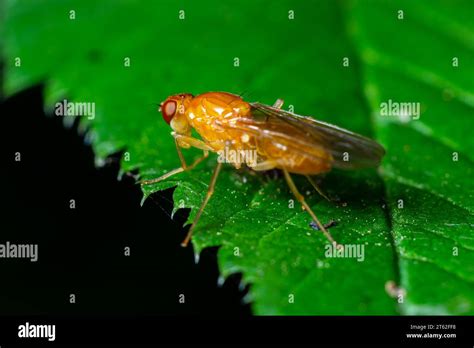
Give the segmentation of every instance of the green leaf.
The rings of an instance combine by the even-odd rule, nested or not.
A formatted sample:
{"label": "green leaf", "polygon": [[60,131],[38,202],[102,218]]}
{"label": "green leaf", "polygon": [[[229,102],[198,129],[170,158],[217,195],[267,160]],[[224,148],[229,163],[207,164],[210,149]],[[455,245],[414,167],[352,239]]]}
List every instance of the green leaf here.
{"label": "green leaf", "polygon": [[[240,0],[237,4],[211,0],[204,5],[191,1],[151,1],[145,4],[137,1],[52,1],[44,2],[7,2],[7,21],[5,29],[6,92],[11,94],[35,83],[46,81],[45,106],[51,108],[63,98],[96,103],[96,118],[80,120],[96,153],[98,165],[111,154],[123,150],[122,171],[138,169],[143,178],[156,177],[180,165],[169,129],[156,111],[156,104],[175,93],[219,90],[237,93],[246,92],[246,99],[271,104],[280,97],[299,114],[307,114],[380,140],[388,150],[380,176],[373,170],[350,172],[333,171],[324,178],[321,186],[331,197],[338,197],[344,204],[330,203],[318,196],[304,180],[295,180],[321,221],[339,220],[331,232],[340,243],[364,246],[364,259],[325,257],[327,242],[322,234],[309,227],[310,217],[295,204],[283,179],[226,167],[220,176],[214,195],[196,229],[192,244],[197,254],[205,247],[220,245],[218,260],[222,276],[242,271],[244,282],[251,284],[249,296],[256,314],[359,314],[430,313],[473,313],[473,234],[472,139],[468,134],[472,116],[473,28],[462,1],[457,7],[439,3],[429,8],[426,3],[356,2],[280,2]],[[191,172],[179,174],[159,184],[144,187],[145,196],[164,188],[177,186],[174,192],[175,208],[192,207],[188,222],[192,220],[205,195],[216,156]],[[380,115],[380,102],[387,100],[422,102],[421,119],[404,124]],[[384,291],[387,281],[394,281],[407,291],[401,305]],[[184,154],[189,162],[200,153],[191,149]],[[405,20],[397,20],[398,7],[405,9]],[[451,67],[452,56],[459,56],[460,67]],[[349,58],[349,67],[342,66],[344,56]],[[130,67],[123,66],[125,57],[130,57]],[[453,162],[453,152],[459,152],[459,161]],[[294,11],[295,20],[288,19],[289,11]],[[453,247],[459,247],[458,256],[453,256]],[[21,58],[21,66],[15,66],[16,57]],[[70,10],[75,11],[75,19],[70,19]],[[178,18],[182,9],[186,19]]]}
{"label": "green leaf", "polygon": [[[430,2],[430,6],[422,6],[419,2],[403,1],[392,4],[369,3],[360,1],[349,11],[355,40],[364,63],[364,88],[377,129],[378,137],[389,150],[381,172],[386,182],[387,200],[391,208],[392,228],[398,255],[401,283],[407,292],[406,300],[401,307],[404,314],[474,314],[474,197],[473,168],[474,139],[471,134],[474,112],[474,24],[471,17],[474,10],[473,2],[457,1],[450,4],[443,2]],[[420,119],[408,121],[380,115],[380,104],[390,99],[406,102],[419,102],[421,106]],[[375,16],[384,24],[375,31],[372,20]],[[404,10],[404,20],[398,20],[398,10]],[[459,66],[453,66],[454,57],[458,58]]]}

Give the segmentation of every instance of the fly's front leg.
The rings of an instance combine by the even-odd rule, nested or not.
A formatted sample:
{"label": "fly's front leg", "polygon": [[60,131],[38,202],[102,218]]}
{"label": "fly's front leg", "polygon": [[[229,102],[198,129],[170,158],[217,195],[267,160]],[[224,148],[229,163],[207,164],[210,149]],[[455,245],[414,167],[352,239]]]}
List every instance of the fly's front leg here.
{"label": "fly's front leg", "polygon": [[[203,156],[195,160],[192,164],[188,166],[182,153],[181,148],[181,147],[185,147],[189,148],[191,146],[193,146],[187,142],[185,141],[187,140],[181,140],[181,145],[180,143],[176,137],[175,139],[175,143],[179,159],[180,159],[181,164],[181,168],[186,171],[186,170],[190,170],[197,166],[198,164],[208,157],[209,151],[207,148],[202,147],[203,152]],[[189,138],[198,141],[200,140],[196,139],[189,137]],[[184,144],[186,144],[185,146],[181,146]]]}
{"label": "fly's front leg", "polygon": [[222,167],[222,163],[217,163],[213,174],[204,200],[201,205],[199,210],[184,240],[181,244],[181,246],[186,247],[188,244],[192,236],[193,231],[199,220],[209,200],[213,194],[214,192],[216,182],[219,174]]}
{"label": "fly's front leg", "polygon": [[[181,163],[181,167],[172,170],[157,178],[141,181],[141,185],[147,185],[159,182],[168,178],[174,175],[182,172],[191,170],[197,166],[201,162],[209,156],[209,150],[213,150],[202,141],[188,136],[184,136],[173,133],[172,135],[174,136],[176,149]],[[203,150],[203,156],[195,160],[191,165],[187,165],[187,164],[181,150],[181,147],[186,148],[192,147],[191,146],[199,148]]]}
{"label": "fly's front leg", "polygon": [[174,132],[172,134],[173,138],[174,137],[177,144],[177,147],[181,147],[185,148],[194,147],[200,149],[204,151],[213,151],[213,148],[212,148],[203,141],[189,136],[178,134]]}

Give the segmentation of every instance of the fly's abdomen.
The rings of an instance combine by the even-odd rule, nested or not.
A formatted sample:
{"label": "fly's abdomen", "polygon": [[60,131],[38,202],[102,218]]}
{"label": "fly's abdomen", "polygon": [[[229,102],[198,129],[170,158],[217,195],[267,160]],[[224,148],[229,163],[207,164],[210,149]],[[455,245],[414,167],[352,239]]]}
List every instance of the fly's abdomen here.
{"label": "fly's abdomen", "polygon": [[310,147],[306,148],[300,145],[298,146],[282,142],[278,142],[272,139],[259,138],[256,143],[256,146],[261,159],[276,163],[275,168],[284,169],[292,173],[308,175],[314,175],[330,171],[332,167],[332,157],[330,153],[321,148]]}

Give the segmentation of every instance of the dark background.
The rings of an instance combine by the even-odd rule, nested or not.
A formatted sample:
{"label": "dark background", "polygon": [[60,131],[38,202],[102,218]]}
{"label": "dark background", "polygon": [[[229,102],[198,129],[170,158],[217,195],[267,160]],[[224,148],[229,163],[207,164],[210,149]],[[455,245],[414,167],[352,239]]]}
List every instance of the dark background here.
{"label": "dark background", "polygon": [[[195,264],[192,247],[183,248],[179,246],[187,231],[182,227],[188,212],[182,209],[170,220],[172,190],[155,194],[140,208],[141,191],[133,178],[125,176],[121,181],[117,180],[119,165],[117,157],[112,158],[104,168],[95,168],[93,153],[75,127],[65,129],[60,118],[45,115],[43,109],[42,86],[37,86],[1,102],[0,109],[2,120],[2,148],[4,152],[2,170],[2,230],[0,243],[38,243],[38,262],[32,262],[28,259],[2,259],[0,263],[0,314],[123,313],[186,314],[244,316],[250,314],[250,306],[243,304],[242,299],[248,289],[239,290],[240,275],[231,276],[222,286],[218,286],[217,249],[208,249],[202,253],[199,263]],[[76,199],[76,209],[69,209],[69,199]],[[70,293],[76,294],[76,304],[69,304]],[[131,257],[124,256],[125,246],[131,247]],[[15,152],[21,152],[21,162],[14,162]],[[185,304],[179,304],[179,294],[185,294]]]}

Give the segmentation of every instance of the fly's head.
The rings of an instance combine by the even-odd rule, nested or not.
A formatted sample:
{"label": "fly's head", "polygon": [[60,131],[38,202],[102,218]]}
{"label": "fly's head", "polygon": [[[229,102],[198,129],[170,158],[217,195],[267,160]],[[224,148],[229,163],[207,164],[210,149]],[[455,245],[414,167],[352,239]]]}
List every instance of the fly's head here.
{"label": "fly's head", "polygon": [[186,109],[190,102],[193,98],[193,94],[181,93],[182,94],[173,95],[169,97],[164,101],[160,105],[159,110],[162,114],[163,118],[171,127],[176,133],[186,135],[190,133],[191,127],[185,115]]}

